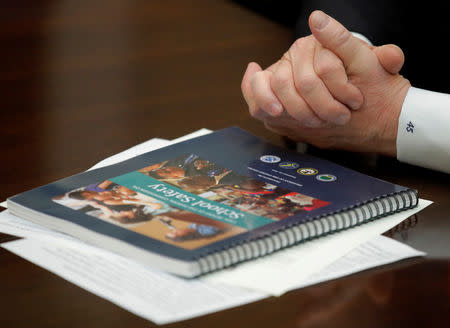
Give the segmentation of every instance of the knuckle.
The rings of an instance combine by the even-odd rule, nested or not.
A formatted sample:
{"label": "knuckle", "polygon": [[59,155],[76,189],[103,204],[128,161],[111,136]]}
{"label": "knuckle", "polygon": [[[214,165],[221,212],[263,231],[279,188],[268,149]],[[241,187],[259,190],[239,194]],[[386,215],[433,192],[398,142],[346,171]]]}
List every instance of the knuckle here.
{"label": "knuckle", "polygon": [[302,50],[302,49],[307,41],[307,37],[303,37],[296,39],[293,43],[290,48],[291,51],[295,51]]}
{"label": "knuckle", "polygon": [[320,76],[325,76],[339,71],[341,67],[341,62],[336,58],[334,58],[330,56],[325,56],[327,57],[320,57],[315,64],[315,69],[316,73]]}
{"label": "knuckle", "polygon": [[280,61],[283,62],[291,63],[292,61],[292,57],[290,52],[292,50],[290,50],[286,52],[285,52],[281,58]]}
{"label": "knuckle", "polygon": [[319,81],[318,77],[311,73],[307,73],[309,74],[303,74],[299,76],[298,77],[296,81],[296,87],[298,91],[302,94],[308,94],[312,92],[318,85]]}
{"label": "knuckle", "polygon": [[280,92],[288,89],[291,83],[291,74],[289,74],[289,71],[285,70],[277,70],[273,75],[271,79],[271,85],[272,89]]}
{"label": "knuckle", "polygon": [[288,60],[291,61],[291,59],[297,57],[299,54],[307,52],[313,49],[316,42],[314,37],[312,35],[308,36],[299,38],[294,41],[285,55]]}
{"label": "knuckle", "polygon": [[250,82],[250,84],[253,89],[262,81],[263,77],[263,72],[261,71],[256,73],[251,77]]}
{"label": "knuckle", "polygon": [[267,88],[267,82],[265,78],[264,77],[262,72],[257,72],[253,77],[251,81],[251,87],[254,100],[258,103],[265,102],[266,97],[265,96]]}

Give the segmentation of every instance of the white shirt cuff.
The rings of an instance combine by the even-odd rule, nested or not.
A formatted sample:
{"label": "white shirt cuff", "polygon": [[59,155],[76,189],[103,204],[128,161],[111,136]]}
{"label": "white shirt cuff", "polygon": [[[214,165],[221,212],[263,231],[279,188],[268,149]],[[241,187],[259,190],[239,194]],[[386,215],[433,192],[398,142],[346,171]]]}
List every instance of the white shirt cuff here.
{"label": "white shirt cuff", "polygon": [[416,88],[410,87],[406,96],[399,119],[398,131],[396,144],[397,148],[397,160],[403,162],[448,173],[450,173],[450,95]]}

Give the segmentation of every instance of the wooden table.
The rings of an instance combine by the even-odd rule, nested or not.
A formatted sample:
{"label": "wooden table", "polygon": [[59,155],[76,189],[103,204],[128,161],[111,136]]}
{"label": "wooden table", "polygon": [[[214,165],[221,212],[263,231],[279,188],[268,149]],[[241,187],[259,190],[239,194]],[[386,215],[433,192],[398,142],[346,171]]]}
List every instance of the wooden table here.
{"label": "wooden table", "polygon": [[[83,171],[102,159],[153,137],[171,139],[204,127],[214,129],[237,125],[274,143],[283,144],[282,138],[272,134],[250,117],[240,92],[240,81],[248,62],[254,60],[265,66],[276,60],[292,42],[292,31],[229,1],[154,1],[96,0],[24,1],[2,3],[0,31],[2,73],[0,79],[2,139],[0,200],[34,187]],[[445,327],[450,319],[450,180],[449,175],[401,164],[392,159],[370,157],[346,153],[319,151],[320,155],[383,179],[418,189],[422,198],[433,200],[434,204],[387,234],[428,253],[427,257],[405,261],[291,292],[279,298],[270,298],[251,304],[171,325],[177,327]],[[0,248],[0,327],[140,327],[152,324]],[[0,234],[1,242],[15,238]]]}

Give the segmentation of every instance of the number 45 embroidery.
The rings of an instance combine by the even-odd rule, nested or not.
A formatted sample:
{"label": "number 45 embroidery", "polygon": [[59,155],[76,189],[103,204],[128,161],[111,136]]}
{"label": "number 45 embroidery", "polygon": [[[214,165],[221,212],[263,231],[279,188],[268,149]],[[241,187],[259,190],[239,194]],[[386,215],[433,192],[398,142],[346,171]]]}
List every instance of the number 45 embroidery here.
{"label": "number 45 embroidery", "polygon": [[407,124],[406,129],[406,131],[410,133],[414,133],[414,126],[412,122],[411,121]]}

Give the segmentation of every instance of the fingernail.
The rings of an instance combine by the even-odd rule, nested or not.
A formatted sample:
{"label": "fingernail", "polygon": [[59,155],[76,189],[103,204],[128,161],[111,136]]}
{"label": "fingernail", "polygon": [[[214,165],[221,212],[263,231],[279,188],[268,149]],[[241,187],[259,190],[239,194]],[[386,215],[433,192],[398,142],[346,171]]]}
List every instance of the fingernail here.
{"label": "fingernail", "polygon": [[311,19],[311,26],[318,30],[322,30],[327,25],[329,21],[329,17],[324,12],[320,11],[316,11],[312,14]]}
{"label": "fingernail", "polygon": [[315,128],[320,126],[322,125],[322,121],[319,119],[315,117],[311,117],[313,118],[307,119],[304,123],[304,125],[307,127]]}
{"label": "fingernail", "polygon": [[349,105],[351,109],[355,110],[359,109],[361,105],[360,102],[352,100],[350,102],[349,100]]}
{"label": "fingernail", "polygon": [[280,115],[283,111],[283,107],[278,103],[271,103],[268,109],[269,113],[273,116],[277,116]]}
{"label": "fingernail", "polygon": [[348,114],[342,114],[334,119],[334,123],[338,125],[343,125],[347,123],[350,119],[350,115]]}

